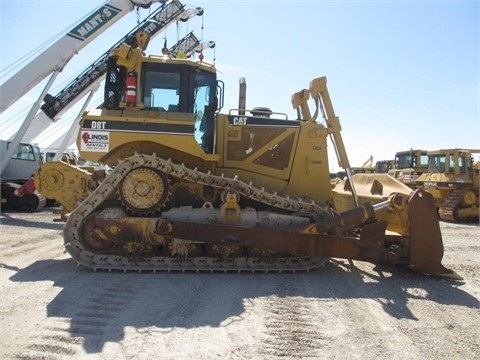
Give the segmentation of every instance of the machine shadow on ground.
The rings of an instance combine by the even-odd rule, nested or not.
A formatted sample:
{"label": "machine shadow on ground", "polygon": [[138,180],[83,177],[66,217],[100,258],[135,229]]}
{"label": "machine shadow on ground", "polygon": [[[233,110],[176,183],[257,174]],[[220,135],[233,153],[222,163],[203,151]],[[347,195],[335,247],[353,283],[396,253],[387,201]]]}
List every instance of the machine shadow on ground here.
{"label": "machine shadow on ground", "polygon": [[[76,265],[72,259],[38,261],[23,269],[19,269],[9,280],[16,282],[52,281],[53,285],[62,289],[54,299],[45,306],[48,319],[63,318],[70,320],[70,337],[84,337],[84,350],[89,353],[100,353],[106,342],[118,342],[124,339],[125,327],[143,328],[154,327],[160,332],[168,332],[175,328],[218,327],[225,326],[226,320],[242,321],[245,317],[245,302],[270,296],[285,297],[296,297],[329,301],[345,299],[373,299],[379,301],[387,315],[399,319],[418,320],[407,304],[412,299],[420,299],[446,305],[478,308],[478,300],[460,288],[462,283],[426,276],[400,267],[363,270],[352,261],[331,259],[323,268],[305,273],[257,273],[253,274],[247,273],[150,273],[94,272]],[[423,296],[413,295],[406,290],[410,288],[421,288]]]}

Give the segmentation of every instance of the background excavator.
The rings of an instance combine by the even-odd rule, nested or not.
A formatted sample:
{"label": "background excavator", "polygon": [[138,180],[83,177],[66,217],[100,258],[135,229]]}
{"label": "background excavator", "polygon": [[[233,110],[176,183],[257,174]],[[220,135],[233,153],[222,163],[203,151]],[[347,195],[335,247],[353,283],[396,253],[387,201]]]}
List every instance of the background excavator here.
{"label": "background excavator", "polygon": [[[296,120],[266,108],[246,109],[246,81],[240,81],[239,107],[222,114],[224,88],[214,65],[203,61],[203,53],[197,62],[186,58],[182,53],[144,56],[144,49],[124,44],[112,51],[107,67],[103,108],[82,115],[77,143],[82,159],[107,165],[113,169],[110,173],[89,171],[61,161],[44,164],[34,176],[36,188],[47,197],[56,199],[63,207],[65,247],[77,263],[96,270],[149,271],[292,271],[308,270],[322,265],[328,257],[401,264],[424,273],[458,279],[458,275],[442,265],[443,243],[432,196],[423,190],[414,191],[385,174],[352,174],[341,135],[340,121],[334,113],[324,77],[314,79],[308,88],[292,95],[292,105],[299,112]],[[329,176],[327,141],[329,137],[349,180],[332,191]],[[315,112],[311,114],[308,101],[315,103]]]}

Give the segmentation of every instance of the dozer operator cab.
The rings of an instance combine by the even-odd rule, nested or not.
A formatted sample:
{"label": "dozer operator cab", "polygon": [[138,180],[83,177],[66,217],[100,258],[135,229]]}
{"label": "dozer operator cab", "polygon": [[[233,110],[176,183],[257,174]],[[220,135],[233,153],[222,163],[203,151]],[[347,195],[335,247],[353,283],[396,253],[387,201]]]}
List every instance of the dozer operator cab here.
{"label": "dozer operator cab", "polygon": [[[195,121],[195,138],[205,152],[210,154],[214,152],[214,141],[215,115],[220,109],[223,102],[223,83],[216,78],[216,72],[213,67],[202,63],[193,63],[186,60],[163,57],[150,57],[145,61],[139,61],[132,64],[128,59],[124,58],[132,55],[125,55],[120,49],[110,60],[107,72],[107,82],[105,88],[105,108],[109,110],[128,110],[137,109],[144,112],[147,117],[155,112],[192,114]],[[173,126],[163,128],[166,132],[181,133],[192,130],[185,127]]]}

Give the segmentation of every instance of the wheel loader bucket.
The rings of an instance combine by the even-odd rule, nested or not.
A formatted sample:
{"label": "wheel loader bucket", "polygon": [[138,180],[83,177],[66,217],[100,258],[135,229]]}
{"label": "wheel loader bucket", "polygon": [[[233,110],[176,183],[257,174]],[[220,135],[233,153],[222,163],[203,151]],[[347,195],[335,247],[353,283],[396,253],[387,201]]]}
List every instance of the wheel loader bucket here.
{"label": "wheel loader bucket", "polygon": [[457,280],[462,280],[462,278],[452,270],[445,268],[441,263],[444,252],[442,237],[439,222],[438,215],[436,210],[433,196],[427,192],[422,190],[418,190],[414,192],[409,201],[409,224],[410,246],[410,262],[409,266],[414,270],[438,276],[446,277]]}

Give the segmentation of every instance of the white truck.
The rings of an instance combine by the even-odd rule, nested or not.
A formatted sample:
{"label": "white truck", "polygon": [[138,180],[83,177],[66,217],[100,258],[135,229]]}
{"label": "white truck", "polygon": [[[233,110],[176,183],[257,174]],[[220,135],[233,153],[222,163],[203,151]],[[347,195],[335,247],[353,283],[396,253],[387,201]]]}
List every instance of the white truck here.
{"label": "white truck", "polygon": [[[44,209],[47,199],[35,191],[32,177],[42,163],[42,158],[40,148],[34,144],[20,143],[15,147],[10,160],[2,173],[1,186],[1,203],[2,209],[7,208],[28,211],[38,211]],[[3,155],[12,145],[11,142],[0,140],[0,151]]]}

